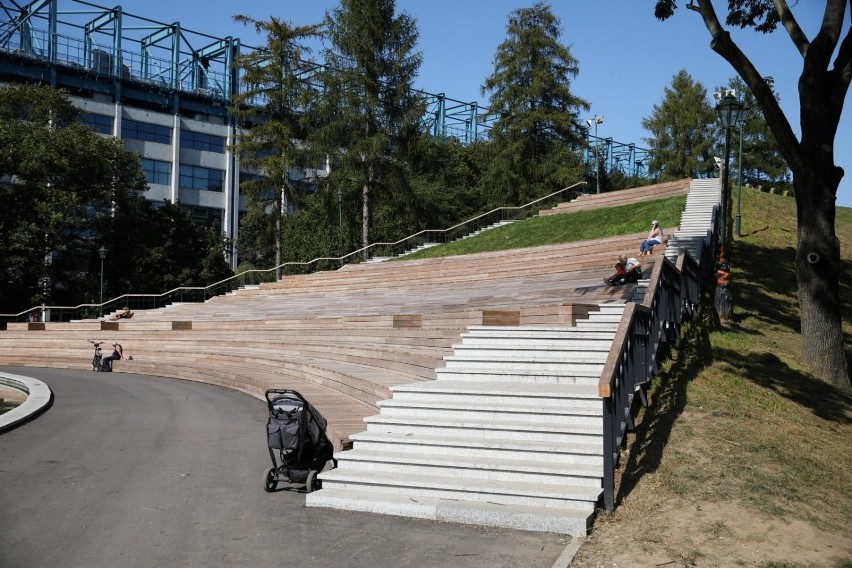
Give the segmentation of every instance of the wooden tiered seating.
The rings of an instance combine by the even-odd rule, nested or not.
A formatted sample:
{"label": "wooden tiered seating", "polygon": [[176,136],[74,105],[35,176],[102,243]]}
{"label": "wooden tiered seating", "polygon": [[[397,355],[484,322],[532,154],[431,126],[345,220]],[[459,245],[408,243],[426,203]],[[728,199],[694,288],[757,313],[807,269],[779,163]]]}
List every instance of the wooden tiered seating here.
{"label": "wooden tiered seating", "polygon": [[599,194],[588,194],[582,195],[572,201],[560,203],[553,208],[540,211],[540,216],[566,213],[632,204],[647,201],[685,195],[689,192],[691,179],[676,180],[637,188],[616,191]]}
{"label": "wooden tiered seating", "polygon": [[[180,378],[224,386],[261,397],[267,388],[291,388],[304,394],[329,421],[331,438],[337,447],[346,446],[349,436],[364,429],[363,417],[377,413],[377,402],[389,398],[392,387],[432,380],[463,331],[471,325],[569,325],[591,305],[625,301],[631,288],[609,288],[600,283],[620,253],[634,254],[641,234],[593,241],[435,259],[351,265],[337,271],[285,277],[281,281],[211,299],[203,304],[181,304],[158,310],[137,310],[133,318],[116,322],[46,323],[40,331],[30,330],[28,324],[11,324],[0,335],[0,365],[90,369],[91,347],[85,339],[118,340],[133,359],[114,363],[115,371]],[[655,258],[642,262],[649,271]]]}

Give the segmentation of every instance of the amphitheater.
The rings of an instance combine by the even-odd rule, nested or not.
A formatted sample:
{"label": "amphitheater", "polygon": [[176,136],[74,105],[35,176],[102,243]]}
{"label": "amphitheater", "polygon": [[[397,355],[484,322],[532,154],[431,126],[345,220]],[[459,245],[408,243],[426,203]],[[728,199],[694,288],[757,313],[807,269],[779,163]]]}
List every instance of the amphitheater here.
{"label": "amphitheater", "polygon": [[547,215],[687,194],[686,206],[679,227],[667,227],[671,240],[642,261],[647,279],[634,286],[606,287],[601,282],[619,253],[634,254],[642,233],[599,240],[433,259],[353,264],[334,271],[292,276],[199,303],[175,304],[158,310],[138,311],[131,320],[30,323],[10,323],[0,334],[0,365],[86,369],[91,364],[88,339],[119,340],[133,359],[116,362],[115,371],[198,381],[241,391],[261,399],[267,388],[297,389],[325,416],[340,467],[321,473],[322,489],[306,495],[308,505],[585,536],[598,507],[613,507],[614,476],[622,439],[656,369],[656,351],[676,336],[682,319],[691,315],[704,274],[710,269],[720,193],[719,179],[687,180],[600,195],[588,195],[540,213]]}

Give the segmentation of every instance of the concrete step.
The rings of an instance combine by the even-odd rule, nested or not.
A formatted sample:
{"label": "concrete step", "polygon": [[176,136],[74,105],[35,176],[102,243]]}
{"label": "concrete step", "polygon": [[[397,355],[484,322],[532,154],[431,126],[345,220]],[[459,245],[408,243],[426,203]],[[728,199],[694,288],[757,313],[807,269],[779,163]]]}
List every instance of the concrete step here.
{"label": "concrete step", "polygon": [[608,352],[612,347],[612,339],[574,339],[570,340],[562,339],[538,338],[529,337],[525,338],[495,337],[465,337],[461,343],[452,346],[455,353],[469,353],[479,351],[483,353],[513,353],[517,351],[557,351],[567,354],[585,351]]}
{"label": "concrete step", "polygon": [[472,382],[476,381],[497,383],[501,382],[531,384],[578,385],[597,385],[604,365],[589,365],[581,369],[542,371],[536,374],[527,372],[520,372],[514,369],[482,369],[468,366],[464,367],[440,368],[435,370],[437,380],[463,381]]}
{"label": "concrete step", "polygon": [[382,416],[402,421],[410,419],[417,420],[493,422],[506,421],[517,421],[546,424],[562,427],[580,426],[585,427],[600,426],[602,419],[602,405],[590,402],[585,406],[576,406],[572,408],[564,408],[512,405],[508,404],[488,406],[477,406],[470,404],[454,404],[443,401],[436,403],[419,403],[408,401],[387,400],[378,402]]}
{"label": "concrete step", "polygon": [[575,329],[579,330],[598,331],[610,331],[614,332],[618,326],[618,322],[600,322],[594,321],[582,320],[576,323]]}
{"label": "concrete step", "polygon": [[578,320],[578,324],[582,322],[620,322],[623,313],[600,313],[596,312],[591,314],[588,319]]}
{"label": "concrete step", "polygon": [[306,495],[306,507],[327,507],[352,511],[376,513],[466,524],[493,526],[512,529],[582,536],[586,535],[592,519],[592,512],[581,510],[563,510],[543,507],[515,506],[508,509],[503,505],[484,502],[465,502],[418,496],[416,500],[406,495],[386,495],[348,490],[343,491],[327,488]]}
{"label": "concrete step", "polygon": [[393,401],[428,402],[447,402],[451,404],[459,404],[490,405],[507,403],[545,408],[560,408],[579,407],[590,403],[601,405],[596,385],[522,384],[504,382],[491,384],[481,382],[467,382],[443,380],[404,384],[391,387]]}
{"label": "concrete step", "polygon": [[511,351],[499,356],[486,354],[476,355],[463,353],[444,357],[445,368],[450,369],[463,368],[474,365],[481,370],[508,370],[527,371],[531,373],[538,373],[554,371],[587,370],[589,366],[603,365],[607,359],[608,351],[599,352],[575,352],[568,356],[559,352],[518,352],[516,357]]}
{"label": "concrete step", "polygon": [[424,453],[448,455],[471,456],[487,459],[520,459],[532,461],[569,464],[602,465],[602,443],[572,443],[553,441],[515,440],[482,437],[470,435],[462,439],[454,436],[430,435],[423,434],[415,436],[400,433],[363,431],[352,434],[350,438],[357,449],[400,452],[418,454]]}
{"label": "concrete step", "polygon": [[543,337],[526,337],[522,338],[512,337],[502,337],[496,336],[492,337],[464,336],[463,343],[452,346],[456,352],[474,349],[481,349],[491,351],[499,351],[513,348],[524,349],[560,350],[568,353],[578,351],[596,351],[609,350],[612,343],[612,338],[602,339],[574,339]]}
{"label": "concrete step", "polygon": [[467,479],[483,479],[499,481],[513,481],[535,483],[559,483],[600,488],[600,479],[603,474],[602,464],[598,466],[583,464],[565,464],[513,459],[491,459],[474,456],[448,456],[441,454],[413,454],[409,452],[376,451],[360,449],[355,449],[337,454],[338,462],[346,469],[352,471],[375,471],[408,475],[446,475],[449,469],[452,475]]}
{"label": "concrete step", "polygon": [[611,341],[615,335],[615,331],[605,330],[600,331],[590,330],[578,330],[574,328],[550,329],[538,329],[489,326],[480,328],[472,327],[461,336],[464,342],[467,338],[503,339],[518,340],[530,339],[535,340],[607,340]]}
{"label": "concrete step", "polygon": [[406,417],[397,418],[381,414],[365,417],[368,432],[384,432],[417,435],[429,435],[458,436],[463,439],[467,436],[516,440],[547,441],[588,444],[602,444],[602,422],[593,426],[579,426],[519,421],[491,416],[486,420],[442,419],[417,419]]}
{"label": "concrete step", "polygon": [[381,496],[390,494],[405,495],[415,500],[421,497],[452,499],[467,502],[485,502],[512,505],[549,507],[582,512],[593,506],[602,492],[601,487],[593,487],[509,481],[462,479],[454,475],[453,470],[448,470],[445,475],[400,475],[392,473],[352,471],[340,468],[319,473],[318,477],[322,480],[323,489],[345,489],[375,493]]}

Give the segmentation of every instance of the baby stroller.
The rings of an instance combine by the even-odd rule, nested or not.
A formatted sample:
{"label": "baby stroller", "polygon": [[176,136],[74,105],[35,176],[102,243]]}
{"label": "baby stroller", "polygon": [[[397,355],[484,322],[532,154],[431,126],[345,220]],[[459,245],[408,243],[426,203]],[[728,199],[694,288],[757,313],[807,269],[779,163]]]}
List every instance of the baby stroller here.
{"label": "baby stroller", "polygon": [[[337,467],[337,461],[333,457],[333,446],[325,433],[327,422],[315,408],[301,395],[296,391],[284,389],[268,389],[265,394],[269,413],[267,424],[267,439],[272,465],[264,474],[264,489],[268,492],[274,491],[281,480],[293,484],[304,484],[305,491],[309,493],[321,487],[321,481],[316,478],[317,473],[326,469],[330,460],[333,467]],[[276,459],[276,449],[279,453],[280,465]]]}

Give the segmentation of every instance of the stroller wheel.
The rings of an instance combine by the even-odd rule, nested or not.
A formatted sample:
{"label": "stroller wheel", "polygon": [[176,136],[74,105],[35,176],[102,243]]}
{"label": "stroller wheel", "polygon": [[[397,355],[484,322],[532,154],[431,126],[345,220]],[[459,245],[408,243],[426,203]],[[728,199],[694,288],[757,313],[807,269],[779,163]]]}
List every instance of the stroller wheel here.
{"label": "stroller wheel", "polygon": [[305,489],[307,493],[310,493],[321,488],[321,480],[316,478],[317,471],[313,470],[310,470],[307,477]]}
{"label": "stroller wheel", "polygon": [[278,484],[277,471],[275,467],[269,467],[264,474],[264,490],[267,492],[271,492],[275,490]]}

